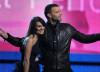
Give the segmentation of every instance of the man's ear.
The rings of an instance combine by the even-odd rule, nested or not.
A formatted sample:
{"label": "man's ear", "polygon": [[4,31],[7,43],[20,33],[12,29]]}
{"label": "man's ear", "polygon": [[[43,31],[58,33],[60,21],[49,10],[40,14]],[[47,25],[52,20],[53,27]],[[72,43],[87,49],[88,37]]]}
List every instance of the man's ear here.
{"label": "man's ear", "polygon": [[49,12],[47,15],[50,19],[52,16]]}

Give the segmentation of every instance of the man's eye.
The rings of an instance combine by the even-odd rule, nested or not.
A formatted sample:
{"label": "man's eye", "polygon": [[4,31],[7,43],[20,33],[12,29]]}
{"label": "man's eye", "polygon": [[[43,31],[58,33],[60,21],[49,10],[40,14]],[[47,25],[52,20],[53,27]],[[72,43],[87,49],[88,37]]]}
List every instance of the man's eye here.
{"label": "man's eye", "polygon": [[59,13],[59,11],[58,11],[55,13]]}

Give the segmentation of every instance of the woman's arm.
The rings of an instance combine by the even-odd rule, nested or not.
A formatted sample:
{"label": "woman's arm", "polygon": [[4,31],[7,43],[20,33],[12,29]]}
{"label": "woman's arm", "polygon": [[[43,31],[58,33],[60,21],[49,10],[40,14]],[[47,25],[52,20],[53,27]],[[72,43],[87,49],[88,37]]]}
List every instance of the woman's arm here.
{"label": "woman's arm", "polygon": [[30,60],[31,52],[32,48],[36,41],[32,38],[30,38],[26,41],[26,45],[23,47],[25,47],[25,51],[24,64],[24,72],[29,72]]}

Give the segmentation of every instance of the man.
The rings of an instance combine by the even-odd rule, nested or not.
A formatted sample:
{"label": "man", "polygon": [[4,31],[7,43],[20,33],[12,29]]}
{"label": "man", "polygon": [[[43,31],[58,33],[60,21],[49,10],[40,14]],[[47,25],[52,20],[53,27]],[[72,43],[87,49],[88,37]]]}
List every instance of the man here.
{"label": "man", "polygon": [[[80,42],[85,43],[91,43],[97,41],[99,41],[100,39],[100,34],[85,35],[76,30],[76,29],[69,24],[67,23],[60,23],[61,19],[62,21],[61,16],[62,14],[60,9],[58,5],[54,4],[50,4],[46,6],[45,11],[45,13],[44,11],[46,17],[48,21],[47,23],[46,30],[45,34],[42,37],[41,35],[39,39],[40,41],[40,45],[42,52],[42,62],[44,67],[43,68],[43,72],[73,72],[70,66],[69,54],[70,52],[70,46],[72,38]],[[7,39],[6,40],[16,46],[21,45],[21,40],[23,39],[19,38],[16,38],[10,35],[11,34],[6,34],[6,36],[4,37],[2,34],[3,34],[5,33],[3,31],[2,33],[1,35],[3,37]]]}

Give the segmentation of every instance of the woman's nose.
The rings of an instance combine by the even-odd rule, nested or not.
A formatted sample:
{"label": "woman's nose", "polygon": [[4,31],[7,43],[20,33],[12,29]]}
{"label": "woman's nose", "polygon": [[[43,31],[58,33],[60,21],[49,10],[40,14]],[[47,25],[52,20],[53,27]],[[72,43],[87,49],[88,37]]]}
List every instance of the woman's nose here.
{"label": "woman's nose", "polygon": [[41,29],[44,29],[44,26],[42,26]]}

